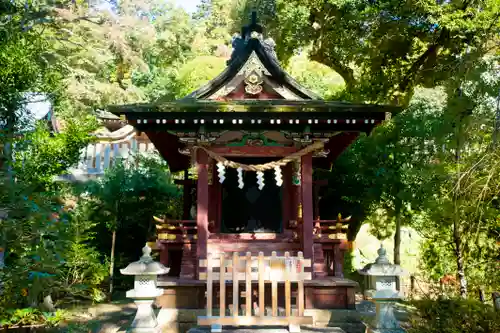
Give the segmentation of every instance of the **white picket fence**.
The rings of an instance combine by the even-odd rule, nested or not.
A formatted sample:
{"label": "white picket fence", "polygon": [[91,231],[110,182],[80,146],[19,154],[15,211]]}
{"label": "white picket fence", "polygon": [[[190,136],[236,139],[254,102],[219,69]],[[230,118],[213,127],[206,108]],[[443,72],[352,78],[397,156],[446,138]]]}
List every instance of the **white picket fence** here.
{"label": "white picket fence", "polygon": [[80,162],[79,162],[77,167],[70,170],[70,174],[58,177],[58,180],[70,181],[92,179],[97,178],[104,175],[106,169],[112,166],[117,159],[126,159],[131,155],[137,154],[152,153],[156,152],[154,145],[150,142],[138,141],[135,137],[119,143],[114,143],[100,142],[88,145],[85,149],[82,150]]}

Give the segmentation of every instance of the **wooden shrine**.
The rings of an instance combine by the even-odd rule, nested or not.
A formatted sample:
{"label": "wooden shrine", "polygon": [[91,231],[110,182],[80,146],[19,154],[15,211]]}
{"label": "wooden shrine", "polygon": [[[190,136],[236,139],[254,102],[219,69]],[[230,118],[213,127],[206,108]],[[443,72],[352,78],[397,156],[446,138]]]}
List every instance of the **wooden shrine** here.
{"label": "wooden shrine", "polygon": [[[328,186],[324,180],[313,181],[314,168],[330,169],[332,161],[362,132],[369,132],[398,108],[387,106],[325,101],[301,86],[280,67],[270,39],[263,40],[262,28],[254,19],[233,42],[233,52],[226,68],[219,76],[184,98],[173,102],[111,106],[109,110],[146,135],[169,165],[172,172],[185,171],[185,179],[178,182],[184,186],[184,220],[156,218],[161,262],[171,268],[169,276],[160,282],[166,292],[158,301],[163,307],[192,308],[205,309],[205,282],[199,279],[206,274],[206,268],[199,265],[199,260],[206,259],[208,254],[244,255],[249,251],[254,257],[261,251],[266,257],[275,252],[282,257],[286,251],[295,257],[301,251],[305,259],[313,262],[309,270],[313,279],[304,282],[306,308],[354,308],[354,282],[343,278],[343,254],[349,245],[345,236],[349,219],[321,220],[317,194],[319,186]],[[187,171],[192,165],[196,166],[196,179],[188,179]]]}

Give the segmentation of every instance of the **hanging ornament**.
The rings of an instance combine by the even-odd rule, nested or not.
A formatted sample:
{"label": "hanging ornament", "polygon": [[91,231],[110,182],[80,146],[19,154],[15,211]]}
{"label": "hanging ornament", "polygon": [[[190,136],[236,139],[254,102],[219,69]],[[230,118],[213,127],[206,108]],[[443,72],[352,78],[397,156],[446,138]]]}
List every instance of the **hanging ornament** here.
{"label": "hanging ornament", "polygon": [[282,175],[281,170],[282,169],[278,166],[277,166],[274,168],[275,172],[275,176],[276,184],[277,186],[281,186],[283,183]]}
{"label": "hanging ornament", "polygon": [[244,185],[243,176],[243,170],[240,166],[237,170],[238,178],[238,187],[241,189],[243,189]]}
{"label": "hanging ornament", "polygon": [[262,190],[265,184],[264,183],[264,173],[261,171],[257,171],[257,179],[258,189],[261,190]]}
{"label": "hanging ornament", "polygon": [[221,184],[224,182],[225,178],[225,167],[222,162],[218,162],[217,165],[217,169],[218,173],[219,181]]}
{"label": "hanging ornament", "polygon": [[296,186],[300,186],[301,180],[301,163],[299,162],[295,162],[293,165],[293,171],[292,180],[292,184]]}

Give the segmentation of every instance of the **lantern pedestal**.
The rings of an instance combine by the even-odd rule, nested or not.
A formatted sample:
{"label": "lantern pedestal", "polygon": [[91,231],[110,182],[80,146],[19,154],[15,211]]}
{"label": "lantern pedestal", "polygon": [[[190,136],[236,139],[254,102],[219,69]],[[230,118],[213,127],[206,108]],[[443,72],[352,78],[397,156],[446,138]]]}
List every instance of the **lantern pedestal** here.
{"label": "lantern pedestal", "polygon": [[157,332],[157,319],[152,306],[154,299],[147,300],[134,300],[134,302],[137,306],[137,311],[134,319],[130,327],[126,332]]}
{"label": "lantern pedestal", "polygon": [[395,333],[404,332],[395,316],[394,311],[394,306],[397,300],[374,299],[374,301],[376,308],[376,313],[375,322],[368,328],[368,332],[377,333]]}

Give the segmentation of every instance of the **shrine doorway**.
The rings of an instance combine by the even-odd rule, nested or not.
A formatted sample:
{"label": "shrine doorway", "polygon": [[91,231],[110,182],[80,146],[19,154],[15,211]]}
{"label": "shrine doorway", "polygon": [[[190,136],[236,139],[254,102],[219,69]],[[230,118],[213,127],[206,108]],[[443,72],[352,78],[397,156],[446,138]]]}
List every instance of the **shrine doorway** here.
{"label": "shrine doorway", "polygon": [[[228,168],[226,171],[226,179],[222,185],[222,210],[221,233],[281,233],[283,224],[282,221],[282,187],[276,185],[274,170],[269,170],[264,172],[264,187],[259,191],[256,172],[243,172],[243,178],[244,186],[241,190],[238,186],[238,173],[236,169]],[[272,161],[271,159],[255,158],[247,158],[236,161],[245,164],[260,164]]]}

